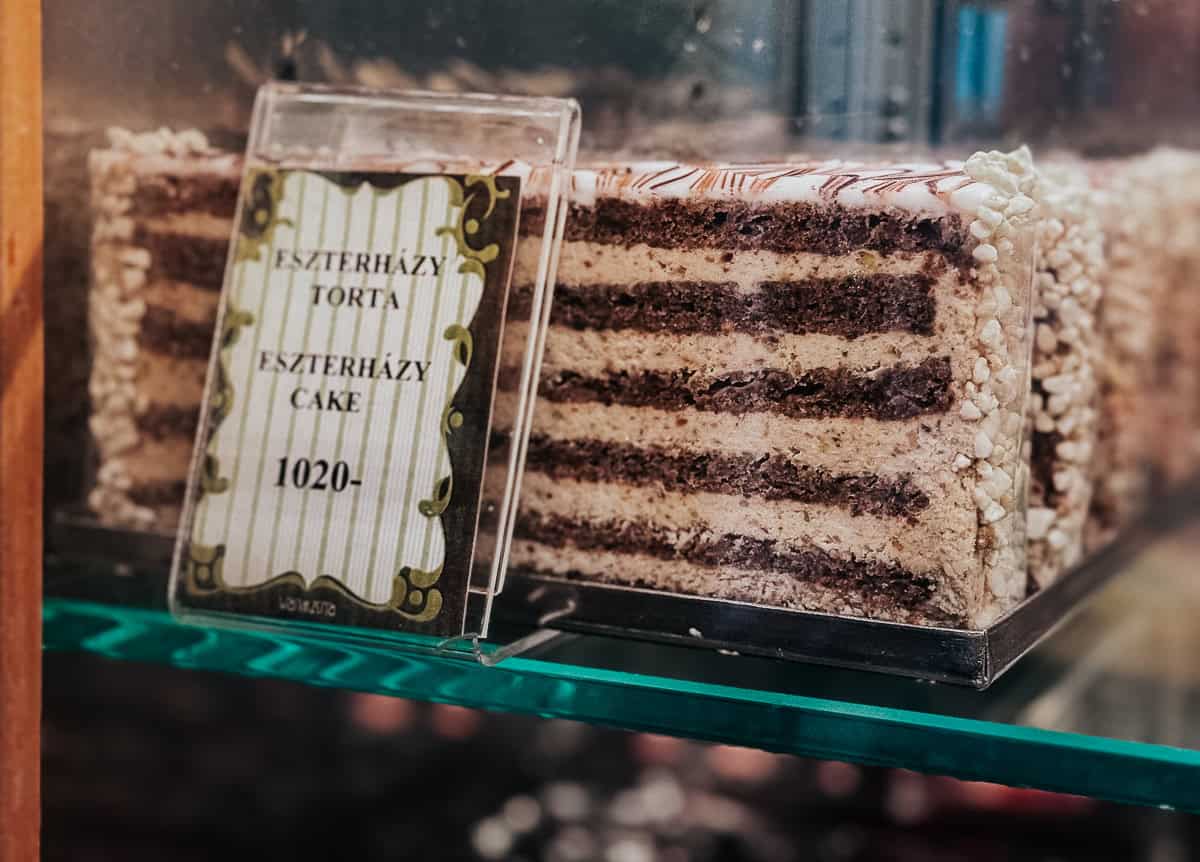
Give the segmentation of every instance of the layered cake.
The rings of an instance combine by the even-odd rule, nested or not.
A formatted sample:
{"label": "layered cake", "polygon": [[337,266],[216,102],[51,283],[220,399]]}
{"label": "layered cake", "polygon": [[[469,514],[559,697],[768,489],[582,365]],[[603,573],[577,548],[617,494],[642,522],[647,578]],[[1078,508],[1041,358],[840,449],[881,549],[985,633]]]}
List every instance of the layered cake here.
{"label": "layered cake", "polygon": [[[512,570],[529,576],[935,625],[980,627],[1078,561],[1087,512],[1087,550],[1103,544],[1143,508],[1155,472],[1176,479],[1195,471],[1200,388],[1184,393],[1200,367],[1200,306],[1193,298],[1199,208],[1182,176],[1196,157],[1163,153],[1119,162],[1056,165],[1036,176],[1026,155],[979,154],[962,164],[868,166],[837,162],[705,167],[671,163],[604,165],[576,171],[512,553]],[[90,384],[98,469],[89,503],[102,519],[127,526],[173,530],[182,501],[239,179],[239,157],[213,148],[197,133],[113,134],[112,146],[91,155],[93,280],[89,306],[95,358]],[[537,266],[542,216],[535,198],[524,205],[490,455],[500,465],[516,399],[510,387],[530,325],[525,305]]]}
{"label": "layered cake", "polygon": [[1046,586],[1080,559],[1094,484],[1093,453],[1096,447],[1098,403],[1097,371],[1101,358],[1097,317],[1106,260],[1100,217],[1104,199],[1079,164],[1059,163],[1041,166],[1041,217],[1038,230],[1039,258],[1034,297],[1034,351],[1029,415],[1030,425],[1027,455],[1030,465],[1028,536],[1030,589]]}
{"label": "layered cake", "polygon": [[92,283],[88,308],[93,345],[93,363],[89,385],[91,411],[90,426],[98,460],[95,482],[88,499],[90,508],[109,523],[148,529],[172,529],[178,520],[202,397],[212,335],[240,177],[240,157],[211,148],[200,132],[132,134],[118,129],[110,132],[110,148],[92,152],[89,165],[94,223],[92,239]]}
{"label": "layered cake", "polygon": [[[1028,384],[1029,324],[1036,235],[1036,178],[1026,151],[977,155],[963,164],[872,167],[841,163],[700,167],[672,163],[614,166],[576,172],[512,552],[511,567],[525,574],[924,624],[980,627],[1025,595],[1022,427]],[[531,280],[537,261],[519,251],[513,288],[518,295]],[[537,212],[527,212],[524,230],[539,229]],[[504,426],[506,399],[501,395],[496,423]]]}
{"label": "layered cake", "polygon": [[[1021,424],[1028,384],[1028,326],[1035,240],[1035,179],[1027,155],[978,155],[963,165],[867,167],[835,163],[713,168],[658,164],[603,167],[576,173],[557,290],[512,562],[524,573],[929,624],[981,625],[1024,596]],[[211,150],[199,135],[160,133],[116,136],[91,162],[95,219],[91,315],[96,349],[92,426],[101,462],[90,505],[105,520],[170,530],[179,515],[236,194],[238,158]],[[519,304],[538,264],[535,242],[518,246],[509,346],[525,343]],[[501,386],[495,425],[503,432],[515,401]],[[525,205],[522,236],[540,236],[538,207]]]}

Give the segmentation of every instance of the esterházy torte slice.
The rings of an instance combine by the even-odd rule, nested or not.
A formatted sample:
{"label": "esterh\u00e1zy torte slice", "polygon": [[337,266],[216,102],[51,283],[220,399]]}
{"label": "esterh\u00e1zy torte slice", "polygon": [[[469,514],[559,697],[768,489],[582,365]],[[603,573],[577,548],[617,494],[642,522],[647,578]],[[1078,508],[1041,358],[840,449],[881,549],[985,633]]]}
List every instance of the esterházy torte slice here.
{"label": "esterh\u00e1zy torte slice", "polygon": [[[93,428],[100,455],[100,476],[89,502],[104,520],[133,526],[172,529],[182,494],[216,302],[240,171],[238,156],[210,148],[198,135],[161,132],[142,135],[115,132],[113,147],[92,156],[96,224],[91,312],[97,360],[92,376]],[[1087,471],[1087,416],[1062,414],[1075,437],[1063,451],[1047,430],[1035,458],[1029,544],[1032,582],[1046,583],[1077,557],[1077,509],[1091,478],[1097,485],[1088,548],[1100,546],[1143,507],[1154,464],[1172,479],[1195,469],[1194,426],[1185,421],[1200,394],[1165,390],[1159,371],[1180,382],[1196,379],[1194,344],[1185,338],[1194,326],[1185,270],[1193,263],[1187,240],[1195,207],[1190,184],[1177,180],[1197,158],[1194,154],[1160,152],[1132,159],[1079,163],[1092,177],[1111,263],[1105,260],[1099,318],[1100,441]],[[698,342],[719,336],[732,356],[768,367],[800,332],[777,339],[779,321],[809,314],[835,338],[838,315],[859,314],[840,334],[851,353],[834,359],[860,359],[872,326],[920,326],[929,315],[927,297],[895,280],[888,311],[864,289],[847,291],[837,303],[793,305],[784,293],[738,307],[723,269],[704,294],[674,290],[670,258],[658,253],[650,277],[636,269],[616,274],[637,287],[611,303],[582,300],[561,289],[549,356],[562,367],[584,366],[613,347],[611,333],[650,336],[652,328],[631,319],[651,308],[663,326],[682,309],[691,319],[691,334],[652,337],[654,351],[677,362],[704,365]],[[1047,262],[1063,239],[1086,220],[1056,208],[1071,196],[1046,194],[1042,209],[1043,247],[1032,404],[1033,421],[1058,422],[1043,382],[1058,376],[1046,360],[1081,349],[1049,301],[1068,286],[1062,262]],[[849,483],[841,493],[870,516],[905,511],[919,485],[892,486],[893,500],[877,486]],[[754,255],[766,260],[773,240],[749,231],[720,252],[726,270],[743,269]],[[592,227],[573,227],[576,242],[563,252],[575,268],[612,265],[606,251],[621,248],[618,227],[590,248],[595,258],[585,262],[578,243]],[[578,172],[577,190],[596,199],[598,184],[634,184],[636,167]],[[739,482],[738,512],[752,507],[763,483],[756,478]],[[1095,279],[1087,243],[1075,243],[1065,252],[1084,268],[1083,279]],[[847,262],[841,274],[862,278],[878,268],[869,255]],[[646,455],[637,446],[644,430],[635,421],[616,454]],[[779,417],[746,411],[731,428],[763,426]],[[782,283],[812,270],[782,268],[761,278]],[[564,410],[584,410],[560,400],[541,411],[553,423]],[[549,450],[535,447],[532,475],[545,472]],[[572,225],[596,218],[597,207],[577,206]],[[1057,476],[1075,491],[1044,496]],[[770,180],[772,168],[746,168],[743,172],[765,171],[757,180]],[[1165,437],[1155,431],[1163,416],[1170,416]],[[1084,393],[1087,382],[1077,378],[1068,388]],[[605,408],[610,417],[622,411],[615,403]],[[716,423],[718,412],[698,411]],[[1072,412],[1084,402],[1071,397]],[[636,421],[638,408],[624,410]]]}
{"label": "esterh\u00e1zy torte slice", "polygon": [[[538,501],[573,490],[567,520],[587,520],[589,536],[559,537],[556,560],[581,550],[594,567],[648,559],[663,582],[638,582],[689,593],[909,621],[960,624],[988,619],[1020,597],[1020,470],[1011,450],[1025,379],[1023,315],[1027,313],[1032,179],[1024,159],[977,158],[971,167],[758,166],[732,170],[625,166],[577,173],[542,390],[544,403],[533,436],[515,564],[563,526],[563,516]],[[156,273],[163,249],[183,248],[189,276],[165,279],[159,312],[140,311],[138,332],[176,320],[210,327],[236,193],[237,161],[193,142],[191,152],[162,134],[119,139],[117,150],[94,158],[96,176],[138,174],[148,191],[137,206],[99,199],[96,292],[102,293],[107,255]],[[169,528],[177,515],[207,352],[197,327],[168,326],[166,340],[146,333],[147,377],[136,375],[133,401],[98,399],[97,437],[117,426],[116,446],[101,440],[102,470],[92,507],[112,521]],[[689,232],[694,248],[678,259],[648,236],[663,219],[635,220],[644,194],[637,181],[652,174],[648,199],[665,202],[671,230]],[[687,171],[696,173],[706,205],[724,201],[701,222],[679,218],[692,194],[679,194]],[[106,250],[105,218],[121,227],[130,209],[139,219],[136,242]],[[666,521],[619,520],[648,488]],[[797,546],[794,522],[805,517],[828,531],[821,541]],[[725,440],[712,463],[668,451]],[[151,203],[204,218],[165,223]],[[516,297],[529,280],[530,255],[519,253]],[[193,236],[175,246],[150,238],[151,233],[188,234]],[[700,521],[679,521],[680,504],[700,508]],[[620,392],[630,372],[637,372],[641,395]],[[119,316],[110,306],[93,325],[101,330]],[[914,577],[899,564],[917,559],[927,566]],[[899,430],[904,438],[886,453],[880,443]],[[605,482],[603,472],[618,465],[626,476]],[[528,208],[525,231],[536,228],[537,208]],[[189,286],[212,291],[210,309]],[[958,507],[947,507],[942,488],[953,488]],[[606,200],[624,207],[626,222],[616,219]]]}
{"label": "esterh\u00e1zy torte slice", "polygon": [[211,148],[199,131],[131,133],[116,128],[110,132],[110,148],[91,152],[89,165],[94,223],[89,318],[93,344],[93,364],[89,386],[92,403],[90,425],[98,458],[96,481],[89,495],[89,507],[108,523],[141,528],[173,529],[182,504],[204,385],[241,171],[241,157]]}
{"label": "esterh\u00e1zy torte slice", "polygon": [[[677,164],[618,165],[576,172],[512,554],[512,568],[526,574],[917,623],[978,627],[1025,595],[1023,481],[1019,449],[1028,383],[1030,293],[1033,275],[1036,180],[1028,154],[978,154],[964,164],[872,166],[838,163],[703,167]],[[534,260],[518,254],[514,291],[530,281]]]}

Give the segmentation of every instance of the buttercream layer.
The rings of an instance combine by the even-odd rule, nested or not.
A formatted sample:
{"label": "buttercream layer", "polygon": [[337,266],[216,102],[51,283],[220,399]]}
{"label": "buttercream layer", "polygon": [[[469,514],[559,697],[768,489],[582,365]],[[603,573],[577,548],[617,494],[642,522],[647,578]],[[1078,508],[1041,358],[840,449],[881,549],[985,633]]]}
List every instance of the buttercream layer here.
{"label": "buttercream layer", "polygon": [[966,624],[965,615],[937,607],[936,587],[931,598],[924,598],[928,590],[923,581],[908,578],[906,572],[876,563],[845,559],[831,554],[795,549],[790,551],[796,564],[792,572],[769,572],[731,567],[712,567],[677,559],[663,559],[650,555],[548,545],[525,538],[513,539],[509,563],[514,570],[537,576],[648,589],[663,592],[744,602],[787,609],[805,610],[890,620],[961,627]]}
{"label": "buttercream layer", "polygon": [[168,309],[178,317],[190,321],[207,324],[211,330],[215,325],[219,297],[219,293],[184,282],[165,280],[149,281],[141,290],[141,298],[147,307],[157,307]]}
{"label": "buttercream layer", "polygon": [[187,358],[144,350],[139,353],[137,361],[136,382],[138,392],[147,405],[166,405],[190,409],[198,415],[203,397],[205,379],[207,371],[207,357]]}
{"label": "buttercream layer", "polygon": [[[834,505],[735,496],[707,491],[682,492],[650,484],[630,484],[555,477],[532,469],[522,479],[521,513],[563,516],[596,523],[631,521],[650,524],[675,533],[682,542],[691,531],[737,534],[765,540],[776,539],[798,545],[809,545],[831,552],[852,553],[889,561],[918,572],[937,572],[947,568],[947,562],[974,555],[976,535],[974,523],[957,522],[951,512],[937,501],[916,520],[869,513],[854,514]],[[970,505],[969,496],[948,489],[954,505]]]}
{"label": "buttercream layer", "polygon": [[[938,252],[924,251],[897,252],[886,256],[867,250],[854,250],[842,255],[830,255],[808,252],[779,252],[756,248],[741,249],[737,251],[664,249],[630,241],[614,244],[577,241],[562,243],[556,279],[560,284],[586,286],[607,283],[629,284],[647,281],[668,281],[682,279],[736,283],[748,287],[762,282],[832,278],[880,273],[896,276],[924,274],[941,275],[947,266],[945,257]],[[517,243],[513,285],[526,286],[534,283],[540,250],[539,242],[522,240]]]}
{"label": "buttercream layer", "polygon": [[[651,486],[684,493],[700,491],[737,496],[821,504],[843,508],[854,514],[915,517],[929,506],[929,498],[909,475],[893,476],[836,473],[806,465],[799,458],[752,453],[724,453],[700,450],[672,450],[651,446],[615,443],[593,439],[560,440],[534,433],[528,441],[526,469],[542,473],[552,478]],[[507,457],[506,445],[492,447],[493,457]]]}
{"label": "buttercream layer", "polygon": [[566,370],[543,377],[538,394],[552,402],[576,402],[587,401],[670,410],[690,408],[705,412],[743,413],[772,412],[797,418],[841,416],[894,420],[945,412],[953,401],[951,360],[947,357],[931,357],[915,365],[899,364],[868,368],[817,368],[796,374],[776,369],[737,371],[708,375],[688,369],[667,372],[654,370],[609,372],[602,375],[585,376]]}
{"label": "buttercream layer", "polygon": [[[788,334],[756,336],[738,332],[720,336],[588,330],[577,331],[553,325],[547,330],[542,371],[547,377],[564,370],[591,377],[622,371],[693,372],[711,376],[730,371],[780,370],[795,374],[828,367],[867,368],[898,364],[917,365],[935,355],[950,355],[955,379],[971,380],[973,357],[968,344],[950,344],[904,333],[869,335],[849,341],[836,336],[820,335],[797,336]],[[507,325],[502,354],[502,368],[519,368],[529,330],[527,321],[515,321]]]}
{"label": "buttercream layer", "polygon": [[[673,411],[586,402],[557,404],[540,400],[536,409],[532,432],[561,440],[593,440],[670,449],[694,449],[732,455],[754,452],[766,455],[801,458],[804,465],[842,473],[928,474],[931,469],[949,469],[955,453],[968,444],[973,436],[960,420],[945,415],[897,421],[832,417],[796,419],[772,413],[721,414],[689,409]],[[493,426],[505,432],[512,427],[516,393],[498,393]]]}
{"label": "buttercream layer", "polygon": [[186,478],[190,464],[194,440],[194,434],[176,434],[157,438],[142,432],[135,455],[120,457],[122,470],[131,481],[133,487],[146,483],[176,482]]}
{"label": "buttercream layer", "polygon": [[179,212],[160,214],[138,219],[137,223],[140,228],[149,232],[185,235],[203,239],[222,240],[229,243],[233,228],[232,212],[225,215],[219,215],[202,212]]}
{"label": "buttercream layer", "polygon": [[720,533],[700,528],[685,534],[646,522],[630,521],[594,522],[568,516],[523,513],[518,519],[514,531],[515,536],[551,547],[645,555],[662,560],[682,561],[708,568],[732,568],[765,573],[787,573],[804,580],[832,585],[836,584],[876,592],[881,599],[907,606],[927,602],[933,594],[934,579],[882,561],[856,558],[852,553],[841,555],[811,546],[794,546],[774,538],[753,538],[740,533]]}

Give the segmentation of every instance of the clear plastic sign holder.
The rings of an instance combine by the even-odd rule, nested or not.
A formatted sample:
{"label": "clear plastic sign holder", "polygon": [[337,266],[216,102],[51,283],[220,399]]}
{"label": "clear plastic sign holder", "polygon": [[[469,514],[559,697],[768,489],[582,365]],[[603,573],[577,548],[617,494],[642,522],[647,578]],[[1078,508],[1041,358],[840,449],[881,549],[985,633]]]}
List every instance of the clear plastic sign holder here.
{"label": "clear plastic sign holder", "polygon": [[174,615],[206,625],[313,631],[323,638],[369,640],[490,662],[555,637],[550,629],[498,648],[486,643],[493,601],[503,585],[580,124],[574,100],[400,92],[269,83],[256,100],[187,494],[174,549],[168,599]]}

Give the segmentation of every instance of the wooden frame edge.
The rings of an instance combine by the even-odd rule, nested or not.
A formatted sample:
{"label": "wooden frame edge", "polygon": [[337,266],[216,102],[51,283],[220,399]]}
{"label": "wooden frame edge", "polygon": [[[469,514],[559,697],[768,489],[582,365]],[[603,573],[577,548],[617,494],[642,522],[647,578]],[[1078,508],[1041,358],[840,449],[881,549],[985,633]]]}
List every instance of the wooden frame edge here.
{"label": "wooden frame edge", "polygon": [[0,862],[26,862],[39,858],[40,806],[40,770],[43,420],[44,403],[43,366],[42,269],[43,265],[41,0],[0,0]]}

